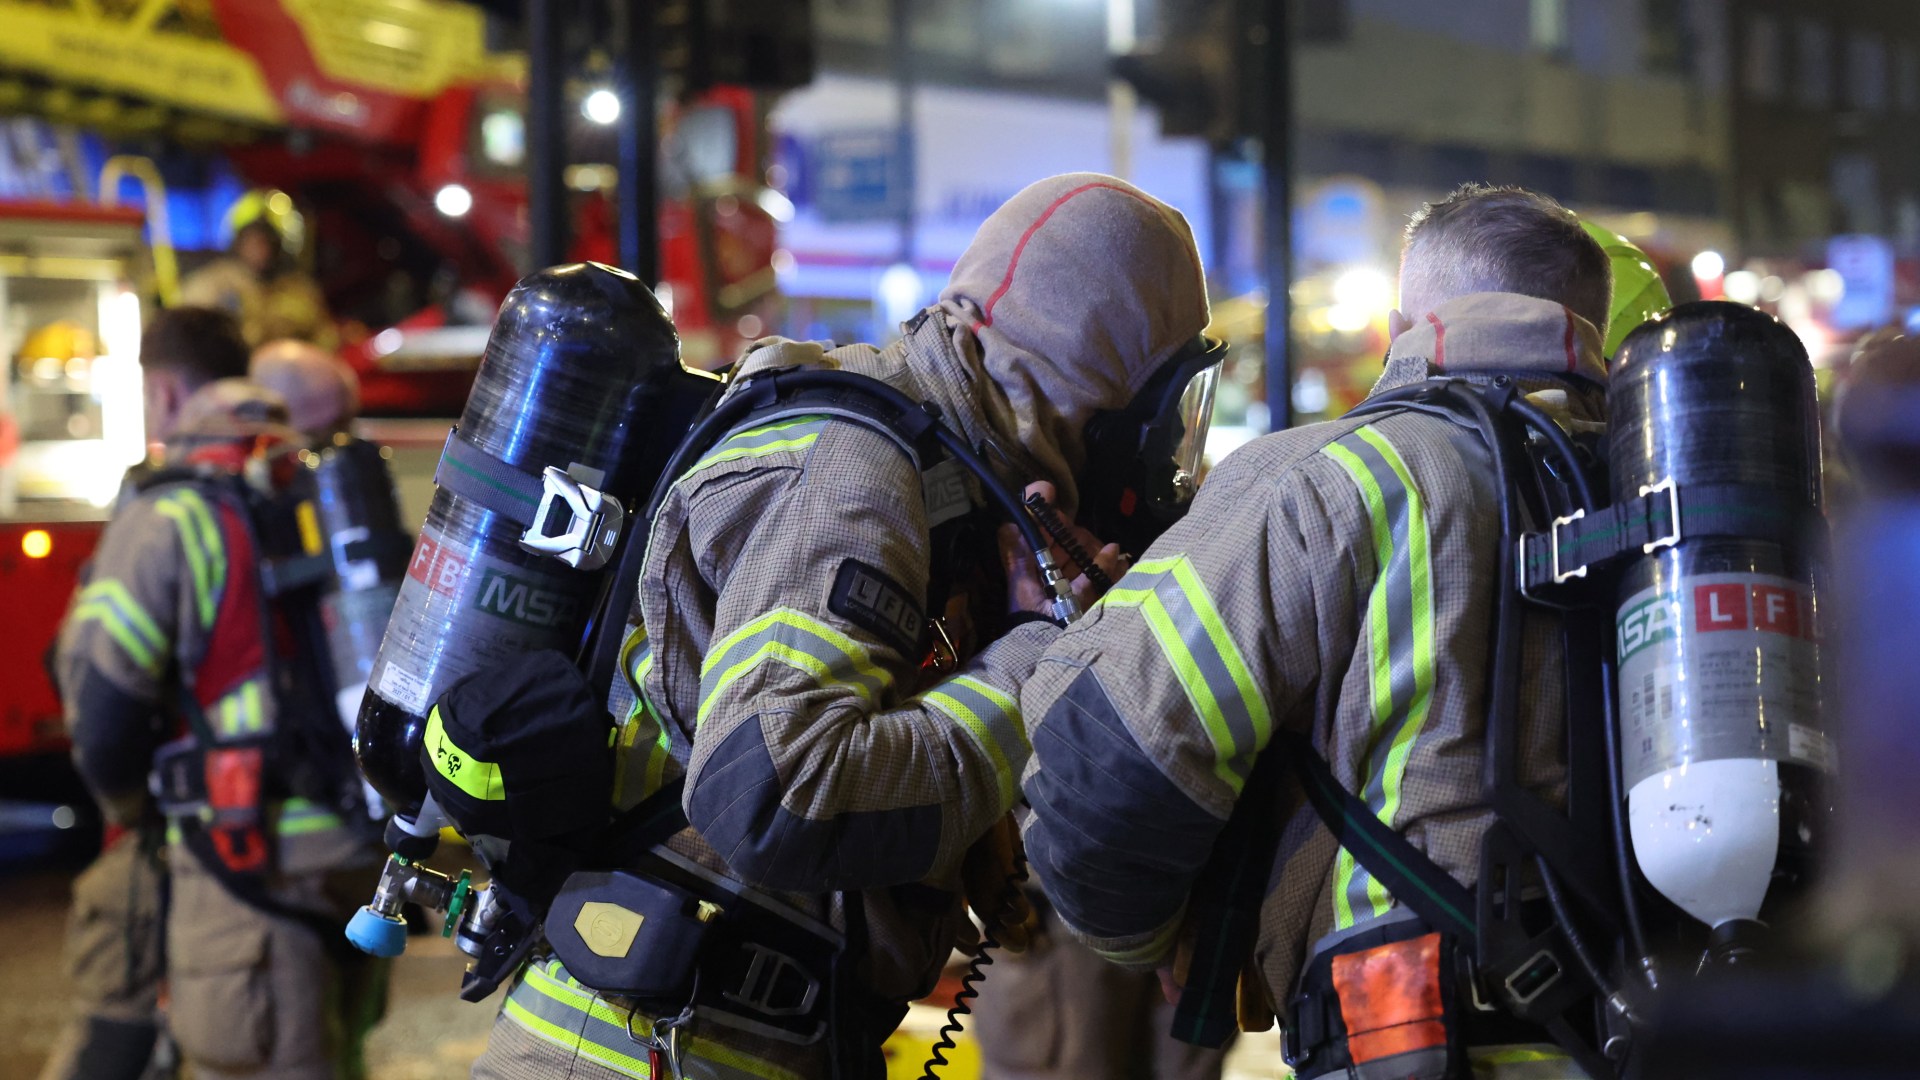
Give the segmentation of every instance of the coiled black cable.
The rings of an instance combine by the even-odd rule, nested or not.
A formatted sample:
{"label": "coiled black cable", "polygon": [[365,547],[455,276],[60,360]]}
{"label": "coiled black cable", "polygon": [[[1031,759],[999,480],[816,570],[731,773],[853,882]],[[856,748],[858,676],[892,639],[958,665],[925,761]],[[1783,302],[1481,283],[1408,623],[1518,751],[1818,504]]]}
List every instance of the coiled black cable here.
{"label": "coiled black cable", "polygon": [[1025,505],[1053,540],[1081,570],[1091,584],[1103,593],[1111,589],[1114,583],[1111,577],[1095,563],[1058,513],[1040,493],[1034,492],[1027,496]]}
{"label": "coiled black cable", "polygon": [[981,938],[974,950],[945,1022],[938,1032],[920,1080],[943,1080],[935,1070],[952,1065],[945,1051],[957,1049],[956,1037],[964,1030],[964,1017],[971,1014],[971,1001],[979,996],[979,985],[986,976],[985,969],[995,963],[992,951],[1002,946],[993,929],[1022,914],[1018,903],[1022,887],[1030,876],[1024,856],[1016,852],[1014,872],[1006,878],[1004,897],[998,919],[983,926]]}

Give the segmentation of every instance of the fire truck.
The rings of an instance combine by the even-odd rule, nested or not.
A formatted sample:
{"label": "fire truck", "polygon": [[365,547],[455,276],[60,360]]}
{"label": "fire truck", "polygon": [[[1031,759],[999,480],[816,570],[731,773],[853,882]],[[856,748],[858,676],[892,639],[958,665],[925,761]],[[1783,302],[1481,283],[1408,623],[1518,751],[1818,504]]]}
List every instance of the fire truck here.
{"label": "fire truck", "polygon": [[[28,115],[111,144],[141,138],[219,158],[257,189],[279,193],[301,211],[320,256],[312,267],[337,314],[388,294],[402,269],[434,282],[417,308],[386,321],[343,320],[341,357],[357,369],[368,413],[451,416],[464,400],[494,306],[524,269],[528,227],[524,58],[489,50],[486,17],[476,6],[440,0],[0,0],[0,115]],[[172,301],[179,274],[164,219],[168,200],[151,165],[89,175],[85,155],[65,152],[50,171],[66,179],[63,192],[0,193],[0,581],[15,641],[0,656],[0,759],[62,751],[58,702],[41,666],[81,565],[90,555],[123,470],[146,452],[137,361],[139,328],[154,302]],[[691,363],[716,362],[738,346],[740,319],[772,291],[775,220],[785,201],[762,185],[768,152],[762,94],[725,86],[689,96],[662,110],[661,275]],[[573,256],[613,261],[608,167],[572,169]],[[117,207],[123,174],[142,178],[138,209]]]}

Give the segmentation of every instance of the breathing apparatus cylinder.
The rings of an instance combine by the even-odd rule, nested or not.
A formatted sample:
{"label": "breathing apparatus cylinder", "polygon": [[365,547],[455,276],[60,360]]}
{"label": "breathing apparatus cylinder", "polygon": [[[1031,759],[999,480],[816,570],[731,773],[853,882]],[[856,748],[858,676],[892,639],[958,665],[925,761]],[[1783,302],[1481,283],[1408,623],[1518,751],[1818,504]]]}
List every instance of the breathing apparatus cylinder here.
{"label": "breathing apparatus cylinder", "polygon": [[[377,444],[344,436],[303,459],[312,473],[317,521],[333,568],[332,579],[319,600],[333,670],[336,710],[349,733],[353,731],[375,659],[409,561],[412,541],[401,525],[397,498],[387,460],[391,452]],[[369,785],[368,813],[384,818],[384,809]]]}
{"label": "breathing apparatus cylinder", "polygon": [[1822,823],[1818,782],[1831,760],[1822,724],[1817,593],[1823,570],[1818,545],[1776,532],[1773,536],[1685,535],[1678,514],[1711,511],[1711,499],[1766,503],[1784,518],[1812,525],[1821,503],[1819,433],[1812,368],[1798,339],[1776,319],[1741,304],[1708,302],[1683,305],[1632,332],[1616,357],[1608,394],[1611,486],[1615,503],[1652,496],[1676,501],[1675,536],[1648,543],[1622,570],[1616,614],[1622,767],[1634,854],[1647,881],[1686,913],[1713,928],[1710,940],[1716,956],[1737,957],[1757,925],[1771,886],[1804,880]]}
{"label": "breathing apparatus cylinder", "polygon": [[[497,660],[545,648],[576,649],[607,572],[606,549],[620,534],[620,508],[643,501],[653,481],[647,460],[664,438],[669,450],[686,428],[677,332],[651,290],[630,273],[586,262],[538,271],[519,282],[502,305],[460,420],[436,477],[437,489],[400,587],[358,716],[354,748],[364,774],[395,809],[411,815],[426,796],[420,751],[431,702],[452,682]],[[487,505],[511,505],[520,490],[522,521]],[[506,491],[507,503],[481,498],[481,491]],[[565,550],[568,535],[596,551]]]}

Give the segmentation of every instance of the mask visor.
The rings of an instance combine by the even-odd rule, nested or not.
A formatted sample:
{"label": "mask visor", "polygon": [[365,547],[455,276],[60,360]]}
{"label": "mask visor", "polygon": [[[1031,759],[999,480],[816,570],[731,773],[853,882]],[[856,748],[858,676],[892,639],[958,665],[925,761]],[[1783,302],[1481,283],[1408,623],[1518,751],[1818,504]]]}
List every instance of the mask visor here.
{"label": "mask visor", "polygon": [[1177,400],[1177,416],[1179,436],[1173,447],[1173,496],[1177,504],[1185,505],[1196,493],[1214,408],[1215,393],[1221,369],[1219,363],[1215,362],[1199,369],[1188,379]]}

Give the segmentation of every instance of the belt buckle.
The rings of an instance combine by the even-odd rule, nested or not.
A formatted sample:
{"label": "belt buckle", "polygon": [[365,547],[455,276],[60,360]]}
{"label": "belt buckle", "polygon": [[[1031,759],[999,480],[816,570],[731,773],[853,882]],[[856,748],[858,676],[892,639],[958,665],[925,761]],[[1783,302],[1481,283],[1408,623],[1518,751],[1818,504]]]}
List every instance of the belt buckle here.
{"label": "belt buckle", "polygon": [[[598,570],[612,558],[625,515],[620,502],[596,488],[580,483],[564,470],[548,465],[542,472],[542,496],[531,523],[518,542],[523,549],[550,556],[581,570]],[[569,514],[565,530],[555,536],[547,534],[543,527],[555,509],[556,499]]]}
{"label": "belt buckle", "polygon": [[[772,1017],[790,1017],[803,1016],[812,1010],[818,998],[821,983],[790,956],[765,946],[753,943],[744,943],[741,947],[753,956],[739,988],[721,992],[723,999]],[[806,983],[797,1003],[777,1004],[775,999],[783,973],[790,971]]]}
{"label": "belt buckle", "polygon": [[1296,1071],[1311,1060],[1312,1055],[1310,1050],[1304,1050],[1297,1044],[1297,1036],[1292,1025],[1282,1024],[1280,1033],[1282,1059],[1289,1068]]}

